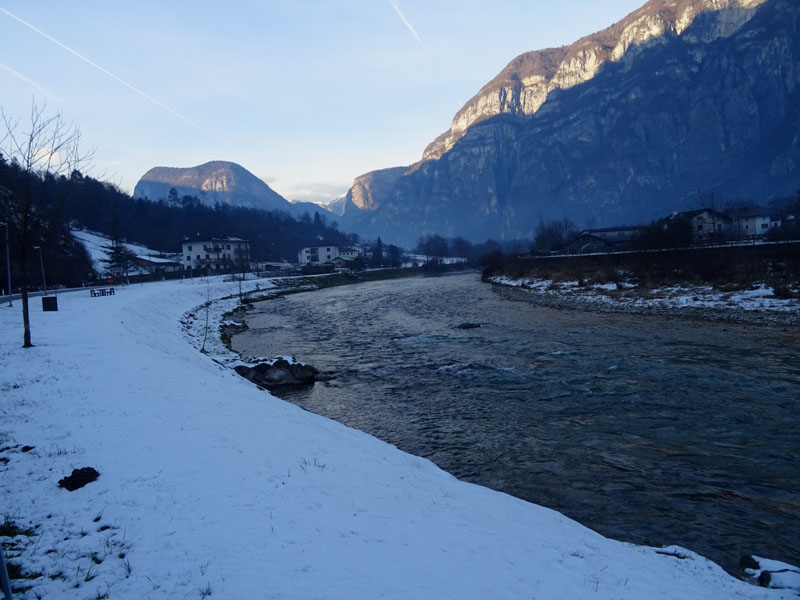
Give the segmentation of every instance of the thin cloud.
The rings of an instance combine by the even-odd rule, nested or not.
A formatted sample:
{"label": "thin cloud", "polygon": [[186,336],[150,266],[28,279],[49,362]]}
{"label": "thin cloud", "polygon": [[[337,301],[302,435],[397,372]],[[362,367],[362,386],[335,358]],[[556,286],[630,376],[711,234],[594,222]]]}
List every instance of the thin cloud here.
{"label": "thin cloud", "polygon": [[196,128],[201,129],[198,125],[174,110],[110,72],[61,42],[4,8],[0,6],[0,11],[40,35],[88,64],[151,102],[173,114],[175,116]]}
{"label": "thin cloud", "polygon": [[390,4],[395,11],[399,17],[419,43],[420,45],[425,46],[422,40],[413,27],[403,14],[399,8],[393,0],[388,0]]}
{"label": "thin cloud", "polygon": [[20,73],[11,67],[0,61],[0,67],[14,76],[31,86],[35,88],[54,99],[60,101],[60,98],[33,80]]}

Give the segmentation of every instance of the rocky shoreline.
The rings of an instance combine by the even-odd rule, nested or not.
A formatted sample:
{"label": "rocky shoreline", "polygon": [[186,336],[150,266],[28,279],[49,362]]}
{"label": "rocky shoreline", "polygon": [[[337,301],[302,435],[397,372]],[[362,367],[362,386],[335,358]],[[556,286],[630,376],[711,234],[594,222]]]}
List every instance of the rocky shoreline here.
{"label": "rocky shoreline", "polygon": [[686,304],[674,305],[633,290],[628,290],[623,294],[616,295],[590,290],[577,290],[571,287],[529,286],[522,282],[495,278],[491,282],[496,293],[507,300],[523,302],[560,310],[575,310],[605,313],[640,315],[674,319],[682,319],[778,327],[786,328],[800,325],[800,304],[789,310],[755,309],[732,305],[714,306],[703,305],[695,295],[699,305],[694,306]]}

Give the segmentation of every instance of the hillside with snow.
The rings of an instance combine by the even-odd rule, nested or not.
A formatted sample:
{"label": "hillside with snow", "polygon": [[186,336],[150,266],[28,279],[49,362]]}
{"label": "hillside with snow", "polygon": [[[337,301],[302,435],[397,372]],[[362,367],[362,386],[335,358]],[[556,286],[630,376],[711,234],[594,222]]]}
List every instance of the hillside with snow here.
{"label": "hillside with snow", "polygon": [[[74,237],[81,242],[88,252],[95,270],[101,274],[107,271],[108,265],[109,253],[109,248],[112,243],[112,239],[97,233],[74,229],[70,231]],[[128,251],[134,255],[152,262],[170,262],[170,258],[165,258],[167,253],[136,244],[124,243]],[[144,274],[146,271],[135,265],[131,265],[128,275]]]}

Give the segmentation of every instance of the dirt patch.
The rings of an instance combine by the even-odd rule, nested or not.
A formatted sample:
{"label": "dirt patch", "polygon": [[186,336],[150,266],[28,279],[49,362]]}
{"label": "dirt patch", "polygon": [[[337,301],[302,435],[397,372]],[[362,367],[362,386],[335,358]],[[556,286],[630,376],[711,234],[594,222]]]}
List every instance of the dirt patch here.
{"label": "dirt patch", "polygon": [[74,491],[81,488],[90,483],[98,479],[100,474],[93,467],[85,467],[80,469],[75,469],[70,476],[62,478],[58,483],[58,486],[69,491]]}

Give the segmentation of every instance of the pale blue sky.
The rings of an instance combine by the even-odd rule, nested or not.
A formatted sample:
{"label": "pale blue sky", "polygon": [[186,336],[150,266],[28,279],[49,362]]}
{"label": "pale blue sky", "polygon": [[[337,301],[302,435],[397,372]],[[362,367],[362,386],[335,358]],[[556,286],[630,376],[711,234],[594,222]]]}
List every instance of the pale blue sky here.
{"label": "pale blue sky", "polygon": [[[289,199],[315,199],[343,194],[355,176],[374,169],[412,163],[419,159],[425,146],[448,127],[455,111],[517,55],[528,50],[563,45],[612,24],[643,4],[645,0],[493,0],[330,0],[191,2],[82,0],[74,3],[28,0],[0,1],[0,102],[7,115],[27,117],[32,98],[80,125],[86,146],[97,146],[93,174],[114,181],[130,193],[140,176],[152,166],[191,166],[211,160],[232,160],[256,174]],[[396,6],[419,37],[415,37],[392,5]],[[15,17],[40,30],[38,34]]]}

